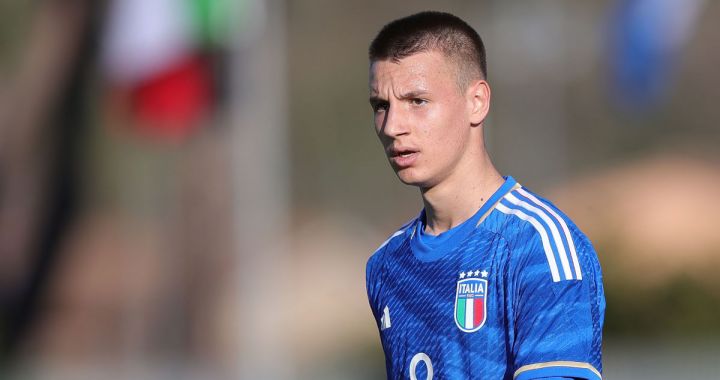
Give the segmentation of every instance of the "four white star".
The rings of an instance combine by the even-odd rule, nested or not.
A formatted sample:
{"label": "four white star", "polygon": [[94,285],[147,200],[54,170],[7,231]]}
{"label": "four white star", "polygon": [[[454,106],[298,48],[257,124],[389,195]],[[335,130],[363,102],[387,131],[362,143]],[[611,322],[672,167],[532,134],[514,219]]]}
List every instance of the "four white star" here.
{"label": "four white star", "polygon": [[485,270],[481,271],[480,270],[476,270],[474,271],[460,272],[458,276],[462,279],[468,277],[475,277],[482,276],[483,278],[487,278],[489,273]]}

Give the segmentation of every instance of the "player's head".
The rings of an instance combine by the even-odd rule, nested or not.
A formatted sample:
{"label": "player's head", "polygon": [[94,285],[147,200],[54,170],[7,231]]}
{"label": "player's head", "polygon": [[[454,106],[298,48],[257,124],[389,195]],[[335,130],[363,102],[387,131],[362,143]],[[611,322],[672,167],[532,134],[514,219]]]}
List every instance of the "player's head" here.
{"label": "player's head", "polygon": [[440,52],[451,62],[456,66],[457,83],[462,91],[474,80],[487,78],[487,69],[485,51],[483,41],[475,30],[460,18],[448,13],[432,11],[426,11],[395,20],[385,25],[371,43],[369,49],[369,56],[370,62],[385,60],[397,61],[420,52],[435,51]]}
{"label": "player's head", "polygon": [[449,179],[467,177],[476,168],[482,165],[482,158],[486,154],[482,132],[483,122],[489,110],[490,90],[485,78],[485,62],[483,46],[477,33],[459,18],[445,13],[424,12],[391,22],[382,29],[370,45],[370,102],[374,112],[375,128],[391,165],[402,182],[428,190]]}

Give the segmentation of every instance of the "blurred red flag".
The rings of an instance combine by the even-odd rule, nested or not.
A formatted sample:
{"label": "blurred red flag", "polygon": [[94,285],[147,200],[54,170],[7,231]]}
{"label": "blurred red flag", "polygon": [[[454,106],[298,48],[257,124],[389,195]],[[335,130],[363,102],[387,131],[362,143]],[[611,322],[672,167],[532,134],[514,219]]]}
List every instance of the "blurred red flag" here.
{"label": "blurred red flag", "polygon": [[120,108],[131,110],[131,118],[135,121],[131,127],[144,135],[171,141],[183,140],[202,125],[202,121],[210,110],[214,101],[213,74],[208,60],[204,59],[194,23],[193,8],[188,0],[113,0],[109,8],[108,22],[103,41],[103,60],[106,76],[112,88],[129,90],[129,104]]}
{"label": "blurred red flag", "polygon": [[198,127],[203,118],[208,112],[212,102],[211,72],[205,60],[199,57],[187,57],[146,79],[137,83],[132,90],[132,99],[134,114],[139,120],[138,128],[145,133],[159,137],[166,137],[174,140],[185,137]]}

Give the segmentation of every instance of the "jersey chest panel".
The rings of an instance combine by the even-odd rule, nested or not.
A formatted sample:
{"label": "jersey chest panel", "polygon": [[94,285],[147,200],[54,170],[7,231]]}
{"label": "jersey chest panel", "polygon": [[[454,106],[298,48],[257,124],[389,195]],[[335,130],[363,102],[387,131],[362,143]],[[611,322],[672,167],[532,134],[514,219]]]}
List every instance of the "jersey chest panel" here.
{"label": "jersey chest panel", "polygon": [[[387,314],[388,322],[381,332],[381,339],[387,358],[391,359],[389,375],[394,379],[425,379],[429,370],[434,373],[434,378],[453,379],[481,378],[496,379],[507,377],[507,366],[510,341],[508,330],[506,283],[508,252],[506,244],[494,234],[478,229],[456,249],[436,261],[424,262],[414,256],[408,240],[389,253],[383,273],[377,308]],[[417,359],[419,354],[424,354],[423,359],[420,363]]]}

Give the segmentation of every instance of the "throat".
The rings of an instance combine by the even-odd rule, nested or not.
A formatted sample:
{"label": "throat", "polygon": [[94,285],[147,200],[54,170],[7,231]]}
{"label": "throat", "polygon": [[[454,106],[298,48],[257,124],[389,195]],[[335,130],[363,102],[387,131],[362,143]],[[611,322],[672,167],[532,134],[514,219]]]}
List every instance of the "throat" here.
{"label": "throat", "polygon": [[490,181],[465,189],[460,189],[457,191],[441,191],[444,189],[433,189],[422,193],[425,210],[426,223],[424,232],[431,235],[437,235],[457,226],[461,224],[473,216],[502,185],[504,179],[498,175],[499,180]]}

